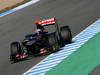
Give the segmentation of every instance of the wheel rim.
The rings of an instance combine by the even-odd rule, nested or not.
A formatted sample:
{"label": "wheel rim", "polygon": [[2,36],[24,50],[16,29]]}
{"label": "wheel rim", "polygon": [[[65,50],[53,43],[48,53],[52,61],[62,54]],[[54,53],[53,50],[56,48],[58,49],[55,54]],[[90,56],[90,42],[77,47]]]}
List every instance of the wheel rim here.
{"label": "wheel rim", "polygon": [[52,46],[53,51],[58,51],[59,47],[56,43],[55,45]]}

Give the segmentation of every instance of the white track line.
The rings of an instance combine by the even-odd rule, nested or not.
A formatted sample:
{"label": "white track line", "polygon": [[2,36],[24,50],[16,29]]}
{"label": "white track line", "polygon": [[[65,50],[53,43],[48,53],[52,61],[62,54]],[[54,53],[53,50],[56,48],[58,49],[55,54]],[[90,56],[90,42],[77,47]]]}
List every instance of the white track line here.
{"label": "white track line", "polygon": [[7,11],[3,13],[0,14],[0,17],[2,17],[14,12],[19,10],[28,6],[36,3],[40,1],[41,0],[33,0],[31,1],[26,3],[15,8]]}

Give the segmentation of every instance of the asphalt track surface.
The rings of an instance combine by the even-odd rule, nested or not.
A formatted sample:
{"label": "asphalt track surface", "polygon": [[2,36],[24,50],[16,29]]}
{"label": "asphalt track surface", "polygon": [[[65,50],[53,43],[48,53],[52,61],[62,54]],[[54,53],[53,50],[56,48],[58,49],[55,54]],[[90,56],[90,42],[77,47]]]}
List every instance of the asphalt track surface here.
{"label": "asphalt track surface", "polygon": [[[0,19],[0,75],[20,75],[36,64],[48,56],[34,57],[32,57],[28,60],[23,61],[13,64],[9,61],[9,56],[10,52],[9,47],[11,42],[15,40],[19,40],[23,39],[26,34],[29,34],[33,32],[35,28],[35,26],[34,21],[47,18],[56,17],[58,20],[59,26],[68,25],[70,26],[73,36],[73,37],[79,33],[92,23],[98,19],[100,18],[100,0],[41,0],[41,1],[37,3],[20,10],[13,13],[9,15],[5,16],[1,18]],[[50,31],[55,29],[53,28],[49,28]]]}

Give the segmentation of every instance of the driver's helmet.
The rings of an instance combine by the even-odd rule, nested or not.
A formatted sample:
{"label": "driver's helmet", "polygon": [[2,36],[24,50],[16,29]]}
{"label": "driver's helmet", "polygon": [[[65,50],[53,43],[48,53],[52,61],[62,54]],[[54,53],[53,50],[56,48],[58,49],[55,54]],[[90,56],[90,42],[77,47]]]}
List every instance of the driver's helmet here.
{"label": "driver's helmet", "polygon": [[40,24],[36,23],[36,33],[40,34],[44,31],[44,27]]}
{"label": "driver's helmet", "polygon": [[36,29],[36,31],[35,32],[39,34],[43,31],[40,29]]}

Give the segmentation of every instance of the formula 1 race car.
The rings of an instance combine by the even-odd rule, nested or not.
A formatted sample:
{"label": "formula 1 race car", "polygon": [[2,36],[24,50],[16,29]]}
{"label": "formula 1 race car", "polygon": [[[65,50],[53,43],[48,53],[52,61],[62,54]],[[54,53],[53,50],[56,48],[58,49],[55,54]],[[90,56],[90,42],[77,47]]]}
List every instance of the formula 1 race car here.
{"label": "formula 1 race car", "polygon": [[[15,41],[10,44],[10,60],[14,62],[18,61],[19,60],[25,59],[31,55],[37,56],[38,55],[46,54],[46,53],[50,52],[50,53],[58,51],[60,47],[65,45],[66,44],[71,43],[72,39],[72,36],[71,31],[69,27],[70,26],[64,26],[59,28],[59,27],[55,18],[53,18],[49,19],[40,21],[35,21],[36,27],[36,32],[34,34],[30,34],[25,36],[24,40],[19,41]],[[49,32],[44,28],[47,26],[51,26],[49,25],[54,25],[55,27],[55,31],[53,32]]]}

